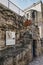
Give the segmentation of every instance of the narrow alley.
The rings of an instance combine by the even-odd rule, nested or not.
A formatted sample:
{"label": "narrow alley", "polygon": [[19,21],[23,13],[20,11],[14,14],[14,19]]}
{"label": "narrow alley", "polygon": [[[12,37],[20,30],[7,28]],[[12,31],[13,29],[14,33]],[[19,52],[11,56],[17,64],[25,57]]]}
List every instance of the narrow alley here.
{"label": "narrow alley", "polygon": [[41,56],[36,58],[31,62],[27,65],[43,65],[43,55]]}

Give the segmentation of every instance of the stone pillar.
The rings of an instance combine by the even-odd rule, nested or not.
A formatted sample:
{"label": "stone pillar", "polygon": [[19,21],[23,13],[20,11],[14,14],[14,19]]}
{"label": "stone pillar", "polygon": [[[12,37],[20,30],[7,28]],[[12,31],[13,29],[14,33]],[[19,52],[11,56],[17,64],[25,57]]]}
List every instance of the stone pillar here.
{"label": "stone pillar", "polygon": [[40,40],[35,40],[37,41],[36,45],[37,43],[36,47],[37,45],[36,50],[36,56],[40,56],[41,54],[41,44]]}
{"label": "stone pillar", "polygon": [[41,44],[40,40],[36,39],[38,40],[32,40],[34,41],[33,44],[33,56],[36,57],[40,56],[41,54]]}
{"label": "stone pillar", "polygon": [[37,25],[36,24],[33,28],[32,34],[33,32],[32,36],[34,41],[35,40],[35,42],[33,42],[33,43],[35,47],[34,48],[34,52],[35,56],[40,56],[41,54],[41,43],[39,33],[39,29]]}

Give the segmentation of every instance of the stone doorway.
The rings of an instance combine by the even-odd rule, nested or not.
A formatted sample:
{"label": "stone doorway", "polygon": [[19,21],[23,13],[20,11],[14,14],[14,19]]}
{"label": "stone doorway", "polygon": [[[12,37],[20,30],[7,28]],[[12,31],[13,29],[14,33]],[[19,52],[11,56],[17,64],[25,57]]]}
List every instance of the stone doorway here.
{"label": "stone doorway", "polygon": [[36,57],[36,40],[33,40],[33,57]]}

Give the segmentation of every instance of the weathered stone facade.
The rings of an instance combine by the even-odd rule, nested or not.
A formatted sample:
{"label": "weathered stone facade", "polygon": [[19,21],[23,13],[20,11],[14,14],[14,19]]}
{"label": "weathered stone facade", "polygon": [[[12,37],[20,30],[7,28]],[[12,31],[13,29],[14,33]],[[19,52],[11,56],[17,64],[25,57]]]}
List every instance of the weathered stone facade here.
{"label": "weathered stone facade", "polygon": [[[23,17],[20,16],[15,13],[14,13],[5,7],[3,7],[2,5],[0,5],[0,47],[2,47],[5,46],[6,40],[5,37],[6,37],[6,31],[13,31],[17,33],[19,30],[22,29],[22,26],[23,26]],[[17,31],[17,32],[16,31]]]}
{"label": "weathered stone facade", "polygon": [[[32,22],[32,24],[30,28],[32,32],[32,34],[33,40],[35,45],[33,45],[37,48],[33,51],[35,51],[37,56],[39,56],[41,52],[41,44],[40,37],[41,39],[40,35],[43,36],[42,29],[43,28],[42,25],[43,27],[42,21],[43,23],[43,18],[42,13],[43,9],[43,5],[42,1],[38,1],[40,2],[35,3],[31,6],[25,9],[24,12],[27,14],[25,15],[28,19],[29,20],[33,21]],[[41,25],[41,29],[40,27]],[[40,49],[40,50],[39,51],[39,49]]]}
{"label": "weathered stone facade", "polygon": [[[28,39],[28,45],[27,42],[26,42],[27,40],[23,38],[23,39],[21,39],[19,35],[21,34],[18,34],[18,31],[20,33],[20,30],[22,30],[24,26],[23,26],[23,17],[20,16],[8,9],[7,8],[0,5],[0,65],[24,65],[27,64],[27,62],[32,60],[32,39],[30,39],[30,38]],[[6,46],[6,31],[15,31],[16,32],[16,41],[20,38],[20,40],[18,42],[16,42],[18,45],[13,46],[13,47],[12,46]],[[30,39],[30,42],[29,42],[29,39]],[[20,43],[18,44],[18,42]],[[19,46],[21,44],[21,46]],[[29,36],[29,33],[28,36]],[[9,47],[12,47],[12,48]],[[25,35],[27,35],[25,34]],[[17,46],[15,47],[15,46]],[[19,47],[21,47],[19,48]],[[19,36],[19,37],[18,36]],[[18,37],[18,38],[17,37]],[[22,40],[22,41],[21,41]],[[26,40],[26,41],[25,40]],[[25,42],[25,43],[24,42]],[[13,48],[13,49],[12,49]]]}
{"label": "weathered stone facade", "polygon": [[[30,26],[26,27],[23,26],[23,19],[24,21],[23,17],[20,16],[13,12],[7,8],[1,5],[0,6],[0,65],[25,65],[32,60],[34,55],[39,56],[41,53],[41,45],[39,35],[39,31],[38,26],[34,25],[36,24],[31,24]],[[16,42],[15,46],[11,47],[13,46],[6,46],[6,31],[15,31],[16,33]],[[34,41],[35,39],[35,43]],[[35,45],[34,46],[34,44],[35,44]],[[33,49],[33,47],[34,47],[34,48]]]}

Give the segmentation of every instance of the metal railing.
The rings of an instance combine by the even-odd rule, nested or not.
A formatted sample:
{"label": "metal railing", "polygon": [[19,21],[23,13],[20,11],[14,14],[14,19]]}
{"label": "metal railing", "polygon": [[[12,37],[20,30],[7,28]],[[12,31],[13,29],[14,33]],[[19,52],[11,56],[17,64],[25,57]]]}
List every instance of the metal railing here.
{"label": "metal railing", "polygon": [[24,11],[17,6],[9,0],[0,0],[0,3],[4,5],[8,8],[20,15],[23,16],[25,14]]}

